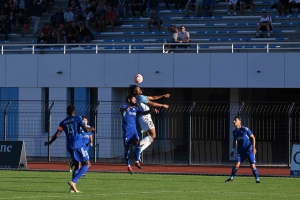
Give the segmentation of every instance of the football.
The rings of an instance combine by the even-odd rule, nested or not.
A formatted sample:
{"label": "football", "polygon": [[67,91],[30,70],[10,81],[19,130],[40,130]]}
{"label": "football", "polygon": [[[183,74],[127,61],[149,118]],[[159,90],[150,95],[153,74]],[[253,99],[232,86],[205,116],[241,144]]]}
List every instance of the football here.
{"label": "football", "polygon": [[138,83],[142,83],[143,79],[143,76],[140,74],[136,74],[134,77],[134,82],[140,84]]}

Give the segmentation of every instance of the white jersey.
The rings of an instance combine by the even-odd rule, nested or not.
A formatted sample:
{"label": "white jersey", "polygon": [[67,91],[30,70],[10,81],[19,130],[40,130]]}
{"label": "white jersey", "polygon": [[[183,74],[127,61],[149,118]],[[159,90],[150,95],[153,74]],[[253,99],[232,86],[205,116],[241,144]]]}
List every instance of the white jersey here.
{"label": "white jersey", "polygon": [[263,16],[260,18],[260,22],[266,22],[270,21],[271,27],[272,25],[272,19],[269,15],[265,17]]}

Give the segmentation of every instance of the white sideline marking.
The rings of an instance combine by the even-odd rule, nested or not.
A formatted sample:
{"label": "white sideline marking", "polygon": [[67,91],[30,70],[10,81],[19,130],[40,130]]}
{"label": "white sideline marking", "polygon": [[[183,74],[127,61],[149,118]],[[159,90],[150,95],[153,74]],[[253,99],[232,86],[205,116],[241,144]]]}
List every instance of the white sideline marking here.
{"label": "white sideline marking", "polygon": [[[82,194],[71,194],[65,195],[65,194],[53,196],[40,196],[22,197],[2,198],[0,198],[0,200],[17,199],[27,199],[46,198],[61,198],[59,199],[66,198],[70,198],[71,195],[73,197],[71,198],[80,197],[78,198],[87,197],[105,196],[124,195],[134,195],[137,193],[135,192],[130,193],[128,192],[124,192],[122,193],[114,193],[98,194],[94,194],[92,195],[87,193],[86,195]],[[208,194],[215,193],[220,193],[225,194],[223,193],[236,194],[253,194],[252,191],[246,192],[222,191],[223,192],[215,191],[203,191],[195,190],[191,191],[185,190],[183,191],[159,191],[143,192],[139,192],[139,194],[144,194],[163,193],[210,193]],[[261,193],[255,192],[255,194],[273,195],[285,197],[287,195],[285,194],[281,194],[269,192],[259,192]],[[249,195],[249,199],[253,199],[253,197]]]}

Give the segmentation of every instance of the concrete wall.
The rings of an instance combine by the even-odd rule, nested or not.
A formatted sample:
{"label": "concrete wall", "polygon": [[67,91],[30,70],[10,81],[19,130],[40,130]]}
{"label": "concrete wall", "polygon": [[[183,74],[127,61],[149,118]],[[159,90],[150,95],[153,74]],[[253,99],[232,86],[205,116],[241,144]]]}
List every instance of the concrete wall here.
{"label": "concrete wall", "polygon": [[[214,53],[194,54],[110,54],[88,55],[78,55],[78,54],[66,55],[0,55],[0,87],[27,87],[31,88],[50,87],[97,87],[101,88],[120,87],[126,87],[133,82],[133,76],[137,73],[141,73],[144,77],[144,82],[140,85],[143,87],[159,87],[207,88],[211,87],[218,88],[296,88],[300,86],[300,79],[297,78],[300,71],[300,66],[294,58],[299,54],[295,53],[241,53],[237,54],[225,53]],[[57,74],[60,70],[63,74]]]}

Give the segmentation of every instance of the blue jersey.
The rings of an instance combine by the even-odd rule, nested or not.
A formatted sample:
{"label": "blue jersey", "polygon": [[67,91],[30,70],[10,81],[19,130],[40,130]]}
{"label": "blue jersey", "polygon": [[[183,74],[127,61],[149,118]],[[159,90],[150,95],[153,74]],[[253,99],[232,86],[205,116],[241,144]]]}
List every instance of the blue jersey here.
{"label": "blue jersey", "polygon": [[122,113],[123,120],[122,121],[122,127],[123,131],[130,130],[136,130],[136,116],[142,112],[143,112],[142,110],[134,106],[128,107],[127,109],[127,105],[122,105],[120,109]]}
{"label": "blue jersey", "polygon": [[59,127],[58,129],[65,132],[67,139],[67,148],[70,149],[77,149],[83,147],[81,132],[80,128],[84,126],[84,122],[80,116],[70,116],[60,122]]}
{"label": "blue jersey", "polygon": [[252,149],[252,144],[250,140],[250,136],[253,134],[249,128],[243,126],[239,129],[237,129],[233,131],[233,135],[234,141],[237,140],[237,148],[238,152],[250,150]]}
{"label": "blue jersey", "polygon": [[[90,141],[90,137],[92,134],[92,132],[85,132],[82,128],[82,134],[81,132],[82,137],[83,147],[86,149],[90,148],[89,147]],[[91,128],[89,126],[86,127]]]}

